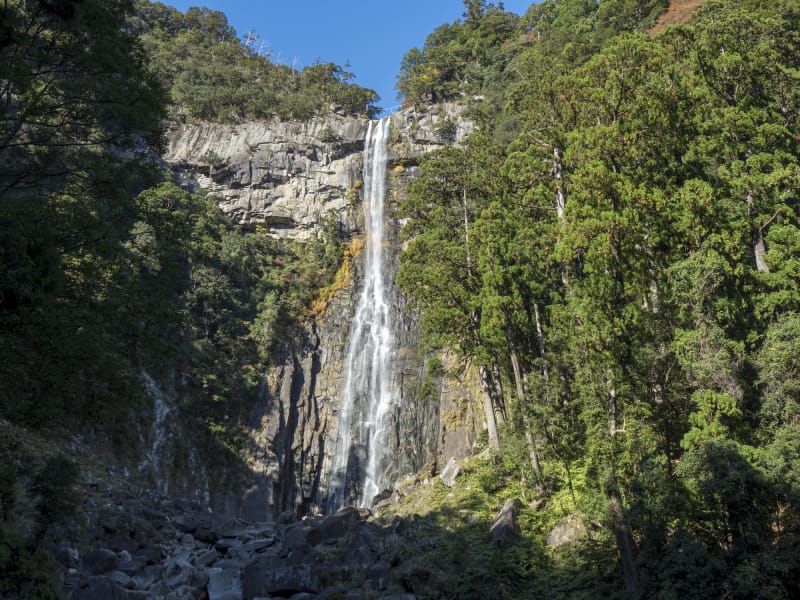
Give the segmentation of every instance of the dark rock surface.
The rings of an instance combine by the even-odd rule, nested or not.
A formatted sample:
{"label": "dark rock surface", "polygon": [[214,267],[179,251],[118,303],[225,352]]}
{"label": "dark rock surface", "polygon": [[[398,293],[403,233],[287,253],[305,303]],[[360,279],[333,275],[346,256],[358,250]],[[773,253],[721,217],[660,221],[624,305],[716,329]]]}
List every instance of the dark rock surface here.
{"label": "dark rock surface", "polygon": [[521,502],[515,498],[511,498],[505,502],[503,507],[493,520],[489,533],[492,545],[510,545],[518,543],[521,539],[520,529],[517,518],[521,507]]}
{"label": "dark rock surface", "polygon": [[86,519],[91,522],[102,521],[103,526],[81,531],[79,525],[61,532],[64,538],[50,544],[51,553],[64,571],[64,597],[70,600],[252,600],[258,598],[291,598],[298,600],[325,598],[410,598],[395,568],[403,562],[398,558],[399,520],[378,521],[367,510],[347,507],[330,516],[318,516],[282,522],[248,522],[241,519],[225,520],[210,512],[196,510],[190,502],[168,501],[145,496],[120,498],[118,490],[86,498]]}

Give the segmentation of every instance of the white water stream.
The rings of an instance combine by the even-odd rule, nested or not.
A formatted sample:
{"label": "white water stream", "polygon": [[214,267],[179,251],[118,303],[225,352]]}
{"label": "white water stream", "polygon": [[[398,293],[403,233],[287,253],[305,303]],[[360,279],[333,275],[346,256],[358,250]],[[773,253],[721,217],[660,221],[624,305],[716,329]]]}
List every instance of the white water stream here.
{"label": "white water stream", "polygon": [[[329,514],[348,503],[369,507],[374,497],[387,483],[384,478],[391,410],[395,402],[390,370],[394,344],[390,320],[390,309],[384,278],[384,199],[386,187],[387,144],[390,128],[389,117],[370,123],[365,142],[364,159],[364,203],[366,236],[363,285],[349,333],[347,353],[345,358],[337,440],[332,457],[326,510]],[[354,449],[359,449],[357,456],[360,464],[354,464]]]}

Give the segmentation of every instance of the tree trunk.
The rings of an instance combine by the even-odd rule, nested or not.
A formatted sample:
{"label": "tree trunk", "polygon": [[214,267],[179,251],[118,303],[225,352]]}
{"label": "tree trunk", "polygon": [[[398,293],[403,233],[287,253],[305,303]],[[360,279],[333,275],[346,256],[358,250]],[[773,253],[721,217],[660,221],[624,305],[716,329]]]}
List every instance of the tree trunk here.
{"label": "tree trunk", "polygon": [[[766,250],[763,235],[763,226],[753,226],[754,231],[753,236],[753,248],[756,266],[757,270],[761,272],[769,272],[769,269],[765,261]],[[749,189],[746,196],[746,201],[748,208],[748,216],[752,211],[754,202],[753,197],[753,192]]]}
{"label": "tree trunk", "polygon": [[498,451],[500,447],[493,401],[492,396],[492,386],[489,373],[482,365],[479,369],[484,410],[488,434],[489,447]]}
{"label": "tree trunk", "polygon": [[504,392],[499,368],[497,364],[493,364],[491,372],[491,380],[493,392],[493,399],[495,407],[496,419],[499,424],[504,424],[507,420],[507,416]]}
{"label": "tree trunk", "polygon": [[[521,407],[520,412],[522,419],[524,432],[530,460],[533,470],[538,479],[541,477],[541,467],[539,459],[537,445],[531,429],[530,421],[522,405],[524,401],[525,395],[524,385],[518,356],[512,342],[509,342],[510,352],[510,356],[514,377],[518,401]],[[537,483],[537,489],[541,485]]]}
{"label": "tree trunk", "polygon": [[553,175],[556,182],[556,205],[557,215],[562,228],[565,224],[564,212],[566,200],[566,192],[563,180],[563,171],[561,161],[560,152],[558,148],[554,146],[553,151]]}
{"label": "tree trunk", "polygon": [[636,548],[630,528],[624,522],[621,502],[617,490],[611,490],[608,497],[612,518],[612,529],[620,557],[623,572],[623,576],[626,592],[637,593],[639,589],[639,577],[638,564],[636,556]]}

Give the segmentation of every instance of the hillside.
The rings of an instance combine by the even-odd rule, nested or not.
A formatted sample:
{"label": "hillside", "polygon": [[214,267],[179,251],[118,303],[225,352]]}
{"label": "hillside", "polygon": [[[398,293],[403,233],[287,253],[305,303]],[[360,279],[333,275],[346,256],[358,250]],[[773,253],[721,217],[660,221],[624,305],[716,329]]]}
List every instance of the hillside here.
{"label": "hillside", "polygon": [[669,6],[665,12],[659,16],[655,24],[647,31],[653,35],[658,33],[668,26],[674,24],[688,23],[694,10],[703,4],[703,0],[671,0]]}
{"label": "hillside", "polygon": [[[672,598],[800,598],[800,102],[800,6],[799,0],[629,0],[543,1],[517,16],[492,1],[464,0],[464,14],[436,28],[398,67],[404,108],[376,125],[377,97],[336,64],[321,61],[302,70],[275,64],[234,31],[224,14],[199,7],[182,12],[149,0],[10,1],[0,9],[0,363],[0,599],[262,599]],[[363,408],[388,389],[382,415]]]}

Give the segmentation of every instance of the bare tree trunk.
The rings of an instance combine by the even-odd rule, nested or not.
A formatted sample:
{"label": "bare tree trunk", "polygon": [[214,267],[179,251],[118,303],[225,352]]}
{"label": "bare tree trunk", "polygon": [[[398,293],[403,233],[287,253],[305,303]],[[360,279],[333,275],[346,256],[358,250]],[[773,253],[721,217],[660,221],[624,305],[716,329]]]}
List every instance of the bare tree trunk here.
{"label": "bare tree trunk", "polygon": [[489,373],[482,365],[479,369],[481,384],[481,391],[483,399],[484,410],[490,448],[498,451],[500,447],[493,401],[492,396],[492,388]]}
{"label": "bare tree trunk", "polygon": [[[766,250],[763,235],[763,226],[756,225],[754,228],[753,241],[753,248],[757,270],[761,272],[769,272],[769,269],[765,261]],[[748,215],[752,212],[754,202],[753,197],[753,192],[749,189],[746,196],[746,200],[748,208]]]}
{"label": "bare tree trunk", "polygon": [[554,146],[553,151],[553,175],[556,182],[556,205],[557,215],[562,228],[565,224],[564,212],[566,200],[566,192],[563,180],[563,171],[561,161],[560,152],[558,148]]}
{"label": "bare tree trunk", "polygon": [[[541,467],[539,459],[539,454],[536,442],[532,432],[530,421],[523,407],[521,407],[520,412],[522,419],[525,437],[532,468],[537,478],[541,478]],[[525,396],[524,386],[519,359],[511,341],[510,344],[510,356],[515,382],[517,397],[520,405],[523,403]],[[536,488],[540,487],[539,483]]]}

